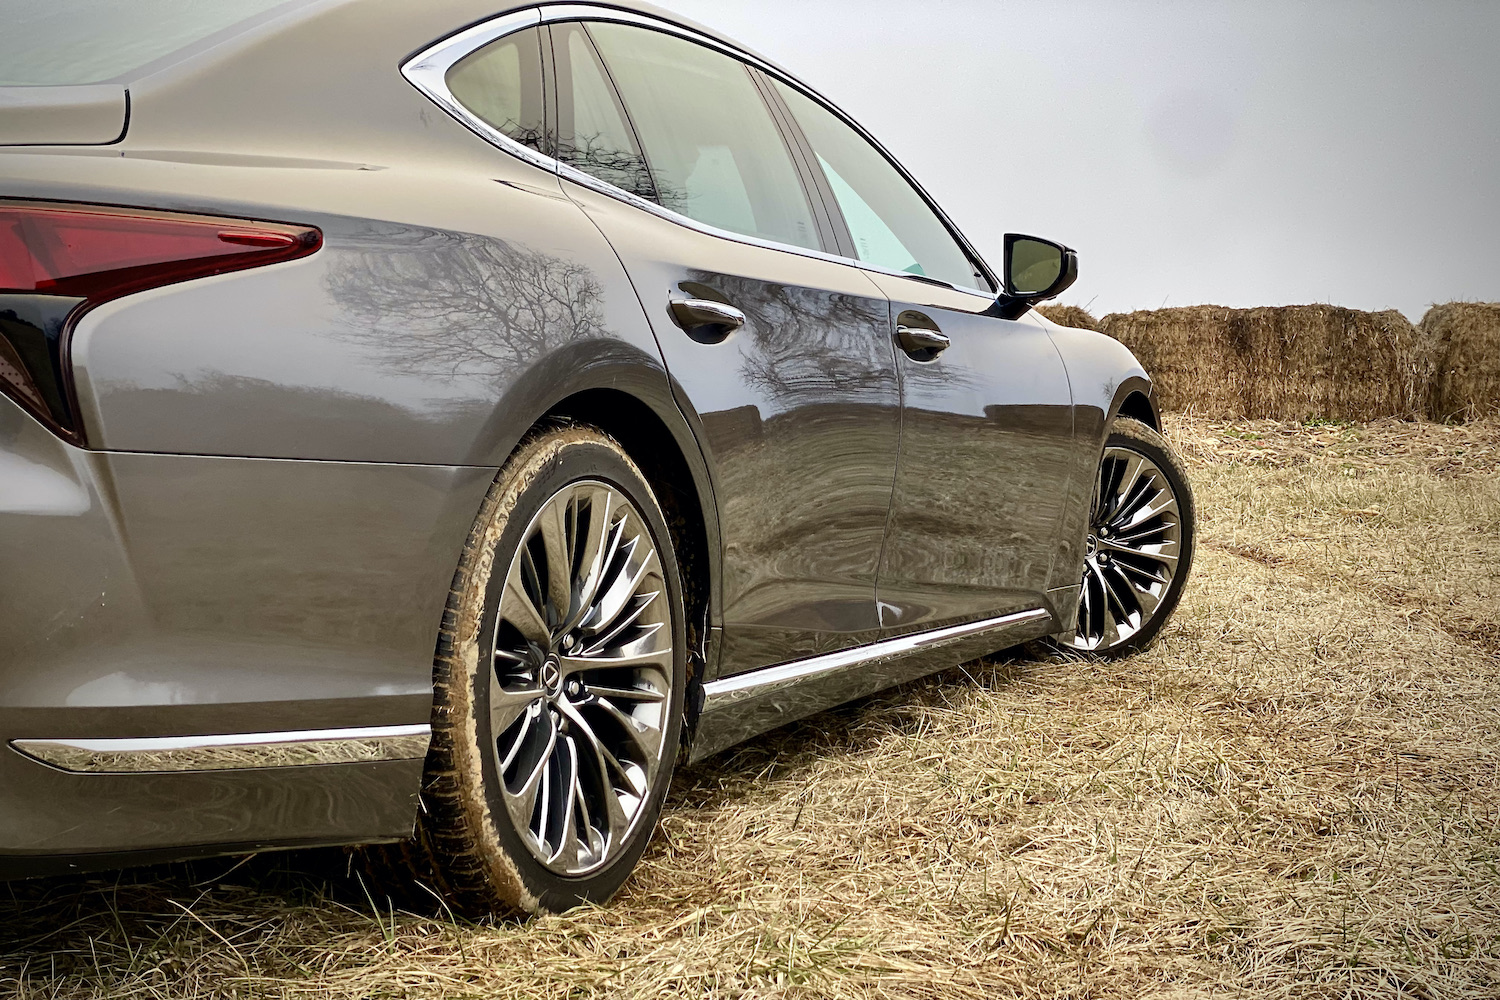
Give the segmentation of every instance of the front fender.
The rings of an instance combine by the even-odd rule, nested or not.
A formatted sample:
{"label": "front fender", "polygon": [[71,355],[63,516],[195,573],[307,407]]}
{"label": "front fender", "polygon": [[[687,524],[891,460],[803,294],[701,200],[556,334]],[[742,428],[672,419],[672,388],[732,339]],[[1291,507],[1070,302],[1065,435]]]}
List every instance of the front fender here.
{"label": "front fender", "polygon": [[1081,572],[1083,547],[1097,468],[1111,421],[1124,410],[1130,410],[1141,397],[1159,425],[1150,378],[1128,347],[1102,333],[1058,325],[1033,312],[1033,316],[1046,327],[1064,362],[1072,391],[1075,417],[1075,463],[1070,480],[1071,485],[1060,524],[1059,551],[1067,557],[1056,559],[1050,584],[1055,588],[1076,587]]}

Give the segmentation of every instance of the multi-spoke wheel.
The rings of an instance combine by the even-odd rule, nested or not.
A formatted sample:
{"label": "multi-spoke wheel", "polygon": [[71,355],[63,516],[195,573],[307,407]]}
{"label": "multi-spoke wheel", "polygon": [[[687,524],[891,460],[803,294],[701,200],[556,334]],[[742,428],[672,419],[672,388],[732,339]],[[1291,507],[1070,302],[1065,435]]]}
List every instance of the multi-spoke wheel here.
{"label": "multi-spoke wheel", "polygon": [[1119,655],[1143,649],[1155,638],[1177,604],[1191,565],[1194,535],[1194,512],[1192,492],[1180,463],[1161,436],[1136,420],[1121,418],[1115,422],[1099,463],[1088,528],[1076,628],[1063,642],[1075,650],[1102,655]]}
{"label": "multi-spoke wheel", "polygon": [[648,483],[617,442],[591,427],[567,426],[531,437],[512,457],[492,487],[458,569],[438,650],[433,737],[417,837],[400,851],[419,882],[473,914],[508,908],[552,912],[609,897],[627,877],[651,837],[680,747],[686,668],[682,590],[668,528]]}
{"label": "multi-spoke wheel", "polygon": [[605,865],[629,838],[662,764],[668,698],[673,686],[674,648],[669,605],[660,559],[640,513],[621,491],[604,482],[586,479],[555,492],[532,520],[505,576],[493,642],[494,673],[489,692],[490,722],[506,808],[529,851],[547,868],[562,875],[579,876]]}

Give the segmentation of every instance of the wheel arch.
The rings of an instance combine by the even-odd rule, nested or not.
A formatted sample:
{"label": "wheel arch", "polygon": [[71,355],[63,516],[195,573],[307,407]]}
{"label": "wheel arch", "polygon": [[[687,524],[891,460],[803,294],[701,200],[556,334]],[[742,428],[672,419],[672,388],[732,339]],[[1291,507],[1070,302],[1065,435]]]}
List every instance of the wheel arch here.
{"label": "wheel arch", "polygon": [[[593,425],[616,439],[646,476],[663,507],[678,555],[685,590],[694,688],[717,667],[721,542],[713,480],[691,418],[678,404],[672,381],[651,345],[609,337],[575,341],[551,351],[517,376],[494,404],[487,426],[471,447],[466,465],[501,467],[536,427],[563,419]],[[694,728],[698,704],[689,688],[687,729]]]}
{"label": "wheel arch", "polygon": [[1116,390],[1105,426],[1106,430],[1116,417],[1123,416],[1138,420],[1158,432],[1162,430],[1160,413],[1153,396],[1153,387],[1149,380],[1140,376],[1132,376],[1125,379]]}
{"label": "wheel arch", "polygon": [[719,558],[719,528],[711,487],[695,439],[685,425],[674,429],[652,407],[629,393],[613,388],[600,387],[579,391],[555,403],[540,420],[570,420],[594,426],[615,438],[640,468],[655,493],[671,535],[683,586],[689,653],[689,683],[683,739],[686,747],[696,732],[702,686],[714,664],[717,645]]}

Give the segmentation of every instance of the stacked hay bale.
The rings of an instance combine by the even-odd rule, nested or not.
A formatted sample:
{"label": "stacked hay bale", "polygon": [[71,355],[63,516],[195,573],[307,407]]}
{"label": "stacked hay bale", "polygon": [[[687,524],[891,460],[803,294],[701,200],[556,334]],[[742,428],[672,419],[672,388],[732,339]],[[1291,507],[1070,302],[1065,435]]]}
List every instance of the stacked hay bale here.
{"label": "stacked hay bale", "polygon": [[1413,418],[1425,415],[1430,358],[1422,337],[1406,318],[1394,310],[1372,313],[1325,305],[1243,308],[1196,306],[1107,315],[1098,324],[1103,331],[1131,348],[1155,381],[1161,407],[1217,418],[1367,420],[1390,416]]}
{"label": "stacked hay bale", "polygon": [[1433,356],[1433,375],[1427,402],[1429,418],[1441,421],[1472,419],[1500,414],[1500,303],[1451,302],[1432,306],[1421,320],[1420,328],[1430,344]]}
{"label": "stacked hay bale", "polygon": [[1079,328],[1097,331],[1100,329],[1098,320],[1083,308],[1075,305],[1048,304],[1035,307],[1037,311],[1051,321],[1062,326]]}

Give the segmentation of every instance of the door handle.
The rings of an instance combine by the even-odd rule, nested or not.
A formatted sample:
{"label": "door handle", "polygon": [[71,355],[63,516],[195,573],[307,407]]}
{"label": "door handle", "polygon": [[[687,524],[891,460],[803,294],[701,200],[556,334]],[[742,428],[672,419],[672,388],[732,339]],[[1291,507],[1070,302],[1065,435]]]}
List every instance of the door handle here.
{"label": "door handle", "polygon": [[950,338],[937,330],[903,325],[898,325],[897,330],[897,340],[902,349],[916,361],[930,361],[952,344]]}
{"label": "door handle", "polygon": [[706,343],[719,343],[746,323],[746,316],[742,311],[728,304],[708,299],[691,298],[672,300],[668,307],[675,323],[696,340]]}

